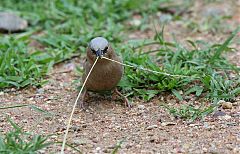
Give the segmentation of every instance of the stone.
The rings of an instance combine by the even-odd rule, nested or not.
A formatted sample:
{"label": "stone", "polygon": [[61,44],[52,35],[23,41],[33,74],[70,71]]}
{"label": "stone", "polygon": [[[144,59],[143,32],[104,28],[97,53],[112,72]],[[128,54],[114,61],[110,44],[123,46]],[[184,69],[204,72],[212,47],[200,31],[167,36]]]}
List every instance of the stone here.
{"label": "stone", "polygon": [[138,105],[138,109],[140,110],[144,110],[145,108],[145,106],[143,105]]}
{"label": "stone", "polygon": [[222,108],[225,109],[232,109],[233,106],[231,102],[222,102]]}
{"label": "stone", "polygon": [[87,140],[85,139],[76,139],[78,140],[73,140],[73,144],[78,145],[86,145],[87,144]]}
{"label": "stone", "polygon": [[239,106],[240,105],[240,101],[235,101],[237,102],[233,102],[232,105],[235,106]]}
{"label": "stone", "polygon": [[0,31],[5,32],[16,32],[23,31],[27,28],[28,24],[27,21],[12,13],[6,12],[0,12]]}
{"label": "stone", "polygon": [[224,116],[226,115],[226,113],[222,111],[216,111],[213,115],[213,117]]}
{"label": "stone", "polygon": [[152,125],[147,127],[146,126],[146,130],[151,130],[158,127],[156,126],[158,125]]}
{"label": "stone", "polygon": [[43,88],[39,88],[38,90],[37,88],[37,93],[39,94],[43,94],[45,90]]}
{"label": "stone", "polygon": [[229,115],[224,115],[226,116],[222,116],[218,117],[218,119],[223,120],[227,120],[231,119],[231,116]]}
{"label": "stone", "polygon": [[141,22],[141,20],[137,19],[133,19],[130,23],[135,26],[140,26]]}
{"label": "stone", "polygon": [[172,122],[162,122],[161,125],[163,126],[167,126],[176,125],[176,123]]}

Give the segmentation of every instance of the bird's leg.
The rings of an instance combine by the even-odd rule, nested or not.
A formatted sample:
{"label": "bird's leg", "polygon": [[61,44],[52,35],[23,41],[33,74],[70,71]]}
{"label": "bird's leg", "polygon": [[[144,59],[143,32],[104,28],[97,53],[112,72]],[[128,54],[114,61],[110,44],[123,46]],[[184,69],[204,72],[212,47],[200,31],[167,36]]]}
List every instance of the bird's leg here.
{"label": "bird's leg", "polygon": [[78,104],[79,108],[84,108],[84,103],[86,99],[86,98],[88,95],[87,91],[84,87],[83,92],[80,97],[80,101],[79,99]]}
{"label": "bird's leg", "polygon": [[117,90],[117,88],[115,88],[113,92],[113,100],[114,99],[116,99],[116,96],[114,94],[116,94],[124,99],[125,106],[131,108],[132,106],[129,102],[127,98],[128,97],[126,97]]}

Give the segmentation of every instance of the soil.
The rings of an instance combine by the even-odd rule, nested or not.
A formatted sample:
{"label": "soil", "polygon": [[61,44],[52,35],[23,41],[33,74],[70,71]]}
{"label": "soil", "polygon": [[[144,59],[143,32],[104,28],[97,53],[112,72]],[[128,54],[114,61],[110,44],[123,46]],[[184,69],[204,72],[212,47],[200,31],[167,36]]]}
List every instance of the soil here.
{"label": "soil", "polygon": [[[185,102],[178,102],[170,94],[156,97],[149,102],[145,102],[136,98],[133,102],[133,108],[129,109],[124,107],[121,101],[112,101],[110,97],[103,96],[96,94],[91,94],[86,106],[87,110],[81,110],[77,108],[74,114],[67,141],[68,144],[73,144],[84,153],[111,153],[119,142],[122,141],[121,147],[118,150],[119,153],[227,153],[240,153],[240,98],[237,98],[233,105],[232,109],[222,109],[221,107],[214,113],[201,120],[198,120],[192,123],[172,117],[164,108],[160,106],[160,103],[168,103],[177,106]],[[50,81],[40,89],[28,87],[20,90],[12,89],[7,89],[0,93],[0,102],[1,106],[9,106],[19,104],[30,104],[35,105],[44,110],[48,111],[51,115],[46,114],[36,111],[29,107],[25,107],[1,110],[0,119],[0,129],[2,134],[12,128],[5,118],[9,116],[19,125],[23,127],[25,131],[29,131],[40,134],[46,135],[53,134],[49,140],[62,142],[65,129],[75,100],[78,93],[77,87],[78,83],[73,82],[79,79],[74,70],[77,65],[81,65],[82,59],[75,58],[60,64],[56,65],[52,71],[51,75],[46,78]],[[174,33],[177,39],[183,42],[188,39],[195,40],[205,40],[211,42],[223,42],[229,34],[229,31],[215,33],[217,34],[202,32],[191,33],[184,24],[177,21],[173,21],[165,28],[165,34],[167,39],[171,39],[171,34]],[[194,5],[191,14],[183,14],[183,17],[196,19],[204,16],[199,12],[207,12],[206,9],[217,8],[219,12],[224,12],[225,8],[233,6],[231,10],[233,17],[226,22],[234,27],[240,24],[240,8],[240,1],[223,1],[220,3],[215,3],[211,5],[199,4]],[[236,39],[232,46],[238,50],[228,55],[229,59],[240,67],[240,47],[239,40]],[[154,30],[148,30],[146,31],[136,31],[132,32],[129,38],[146,38],[154,36]],[[58,153],[61,147],[61,144],[55,144],[45,149],[40,151],[40,153]],[[78,153],[67,146],[65,153]]]}

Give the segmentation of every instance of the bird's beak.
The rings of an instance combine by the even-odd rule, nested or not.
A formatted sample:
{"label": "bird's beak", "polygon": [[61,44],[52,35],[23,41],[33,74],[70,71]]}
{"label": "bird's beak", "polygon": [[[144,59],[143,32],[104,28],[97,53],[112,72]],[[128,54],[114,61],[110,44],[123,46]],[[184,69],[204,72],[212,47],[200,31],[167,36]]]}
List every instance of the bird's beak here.
{"label": "bird's beak", "polygon": [[96,56],[101,58],[103,55],[103,51],[100,49],[99,48],[96,52]]}

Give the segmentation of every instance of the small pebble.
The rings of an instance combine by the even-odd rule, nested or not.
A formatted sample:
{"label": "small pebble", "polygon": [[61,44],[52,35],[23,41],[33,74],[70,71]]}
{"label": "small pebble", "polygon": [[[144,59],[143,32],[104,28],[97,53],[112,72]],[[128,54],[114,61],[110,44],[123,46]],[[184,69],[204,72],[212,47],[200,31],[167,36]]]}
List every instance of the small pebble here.
{"label": "small pebble", "polygon": [[224,116],[217,117],[221,120],[227,120],[231,119],[231,116],[229,115],[226,115]]}
{"label": "small pebble", "polygon": [[142,21],[138,19],[134,19],[129,23],[132,25],[136,26],[140,26],[141,22]]}
{"label": "small pebble", "polygon": [[189,124],[190,128],[191,127],[199,126],[199,124]]}
{"label": "small pebble", "polygon": [[44,89],[42,88],[38,89],[37,90],[38,95],[39,94],[43,94],[44,93]]}
{"label": "small pebble", "polygon": [[213,117],[224,116],[226,115],[226,113],[222,111],[216,111],[213,115]]}
{"label": "small pebble", "polygon": [[96,151],[100,151],[101,149],[102,148],[98,147],[97,146]]}
{"label": "small pebble", "polygon": [[152,143],[157,142],[158,141],[158,137],[156,136],[152,136],[149,141]]}
{"label": "small pebble", "polygon": [[145,107],[144,105],[138,105],[138,109],[142,110],[146,108]]}
{"label": "small pebble", "polygon": [[176,123],[172,122],[162,122],[161,125],[164,126],[176,125]]}
{"label": "small pebble", "polygon": [[87,143],[86,139],[77,139],[79,140],[75,140],[74,139],[73,144],[78,145],[86,145]]}
{"label": "small pebble", "polygon": [[208,149],[204,147],[201,149],[205,152],[209,151],[208,150]]}
{"label": "small pebble", "polygon": [[232,105],[235,106],[239,106],[240,102],[240,101],[235,101],[237,102],[233,102]]}
{"label": "small pebble", "polygon": [[23,123],[27,123],[28,121],[25,119],[22,120]]}
{"label": "small pebble", "polygon": [[150,133],[148,134],[146,135],[148,136],[154,136],[154,133]]}
{"label": "small pebble", "polygon": [[151,130],[158,127],[156,126],[158,125],[153,125],[149,126],[145,129],[147,130]]}
{"label": "small pebble", "polygon": [[215,128],[215,126],[213,125],[209,125],[209,123],[205,122],[204,123],[203,127],[210,130]]}
{"label": "small pebble", "polygon": [[80,131],[81,130],[80,127],[76,126],[73,126],[69,129],[72,129],[74,131]]}
{"label": "small pebble", "polygon": [[109,149],[104,149],[103,152],[106,153],[111,153],[111,150]]}
{"label": "small pebble", "polygon": [[233,106],[231,102],[222,102],[222,108],[225,109],[232,109],[232,105]]}
{"label": "small pebble", "polygon": [[111,145],[106,148],[110,149],[114,149],[115,147],[115,145]]}
{"label": "small pebble", "polygon": [[94,139],[92,139],[93,144],[94,143],[98,143],[98,141],[95,137]]}

